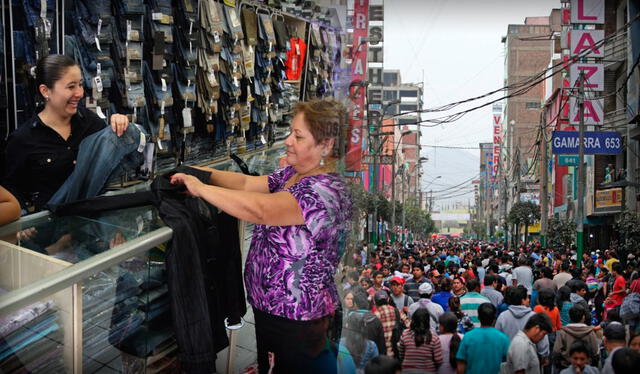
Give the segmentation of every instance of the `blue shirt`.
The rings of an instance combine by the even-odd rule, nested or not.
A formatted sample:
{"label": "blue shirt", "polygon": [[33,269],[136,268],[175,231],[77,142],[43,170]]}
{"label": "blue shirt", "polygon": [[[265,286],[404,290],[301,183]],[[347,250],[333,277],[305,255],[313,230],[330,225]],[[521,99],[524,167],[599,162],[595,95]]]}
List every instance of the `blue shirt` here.
{"label": "blue shirt", "polygon": [[453,296],[451,292],[443,291],[437,293],[432,296],[431,301],[436,303],[440,305],[444,310],[446,312],[450,311],[449,310],[448,302],[449,298]]}
{"label": "blue shirt", "polygon": [[478,374],[499,373],[501,364],[507,357],[510,342],[507,335],[493,327],[475,328],[465,334],[462,340],[455,358],[466,361],[466,374]]}

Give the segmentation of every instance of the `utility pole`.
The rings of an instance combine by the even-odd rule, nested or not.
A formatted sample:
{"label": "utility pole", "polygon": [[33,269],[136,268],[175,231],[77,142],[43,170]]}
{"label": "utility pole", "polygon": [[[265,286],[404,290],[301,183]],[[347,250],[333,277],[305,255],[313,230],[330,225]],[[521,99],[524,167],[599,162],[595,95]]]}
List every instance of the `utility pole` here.
{"label": "utility pole", "polygon": [[405,225],[405,213],[406,209],[405,202],[405,176],[407,172],[405,165],[403,165],[402,180],[402,213],[401,217],[402,231],[402,242],[404,246],[406,240]]}
{"label": "utility pole", "polygon": [[546,250],[548,218],[548,174],[547,175],[548,163],[547,145],[546,134],[546,106],[542,109],[541,132],[540,152],[542,157],[541,173],[542,171],[540,192],[541,214],[541,232],[540,236],[542,248]]}
{"label": "utility pole", "polygon": [[577,196],[578,200],[576,220],[577,220],[577,236],[576,240],[577,246],[577,265],[580,270],[582,265],[582,260],[584,240],[584,198],[586,179],[584,160],[584,135],[584,97],[585,93],[584,88],[584,73],[581,71],[579,78],[578,108],[579,112],[579,154],[578,177]]}
{"label": "utility pole", "polygon": [[[516,158],[517,183],[516,187],[517,191],[516,198],[516,203],[519,203],[521,200],[522,184],[521,179],[522,175],[521,174],[522,170],[521,163],[521,158],[520,154],[521,150],[521,137],[518,137],[517,141],[518,147]],[[517,248],[518,247],[519,233],[519,225],[515,224],[514,246]]]}
{"label": "utility pole", "polygon": [[510,249],[509,232],[509,227],[507,218],[507,213],[508,195],[507,197],[508,189],[507,191],[508,186],[508,182],[506,174],[504,174],[503,192],[502,196],[503,200],[502,209],[503,207],[504,227],[504,244],[506,249]]}
{"label": "utility pole", "polygon": [[394,151],[392,155],[392,176],[391,181],[392,181],[391,185],[392,191],[391,190],[392,198],[392,214],[391,219],[392,243],[395,243],[396,237],[395,238],[396,208],[396,194],[395,190],[396,180],[396,153],[394,147]]}

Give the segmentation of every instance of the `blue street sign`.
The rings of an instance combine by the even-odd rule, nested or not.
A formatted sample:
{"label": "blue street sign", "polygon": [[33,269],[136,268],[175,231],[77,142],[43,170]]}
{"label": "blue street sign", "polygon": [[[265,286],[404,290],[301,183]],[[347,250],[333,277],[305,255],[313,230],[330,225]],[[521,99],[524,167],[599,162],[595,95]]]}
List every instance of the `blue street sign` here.
{"label": "blue street sign", "polygon": [[558,160],[559,167],[560,166],[578,166],[579,164],[579,156],[571,155],[559,155]]}
{"label": "blue street sign", "polygon": [[[585,154],[618,154],[622,153],[623,144],[620,133],[616,132],[585,132],[584,143],[584,148]],[[579,135],[578,131],[554,131],[552,139],[552,154],[579,154]]]}

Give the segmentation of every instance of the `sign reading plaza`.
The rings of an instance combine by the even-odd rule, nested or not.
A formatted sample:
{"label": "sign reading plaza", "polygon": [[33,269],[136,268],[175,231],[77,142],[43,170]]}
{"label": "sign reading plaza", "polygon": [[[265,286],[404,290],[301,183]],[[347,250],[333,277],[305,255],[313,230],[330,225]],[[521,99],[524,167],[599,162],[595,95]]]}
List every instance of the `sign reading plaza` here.
{"label": "sign reading plaza", "polygon": [[[623,142],[620,133],[616,132],[590,132],[586,131],[584,139],[584,147],[585,154],[618,154],[622,153]],[[554,131],[552,139],[552,154],[579,154],[579,134],[575,131]]]}

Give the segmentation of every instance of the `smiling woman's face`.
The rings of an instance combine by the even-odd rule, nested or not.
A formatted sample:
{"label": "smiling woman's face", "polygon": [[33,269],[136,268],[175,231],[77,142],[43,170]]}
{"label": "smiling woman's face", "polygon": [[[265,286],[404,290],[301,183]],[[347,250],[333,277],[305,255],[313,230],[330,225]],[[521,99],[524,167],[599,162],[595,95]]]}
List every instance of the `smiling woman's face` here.
{"label": "smiling woman's face", "polygon": [[56,113],[62,117],[69,117],[73,115],[77,112],[79,102],[84,97],[84,90],[82,76],[80,70],[77,66],[70,66],[64,73],[54,84],[52,88],[49,88],[44,85],[40,86],[41,92],[46,100],[46,108]]}

